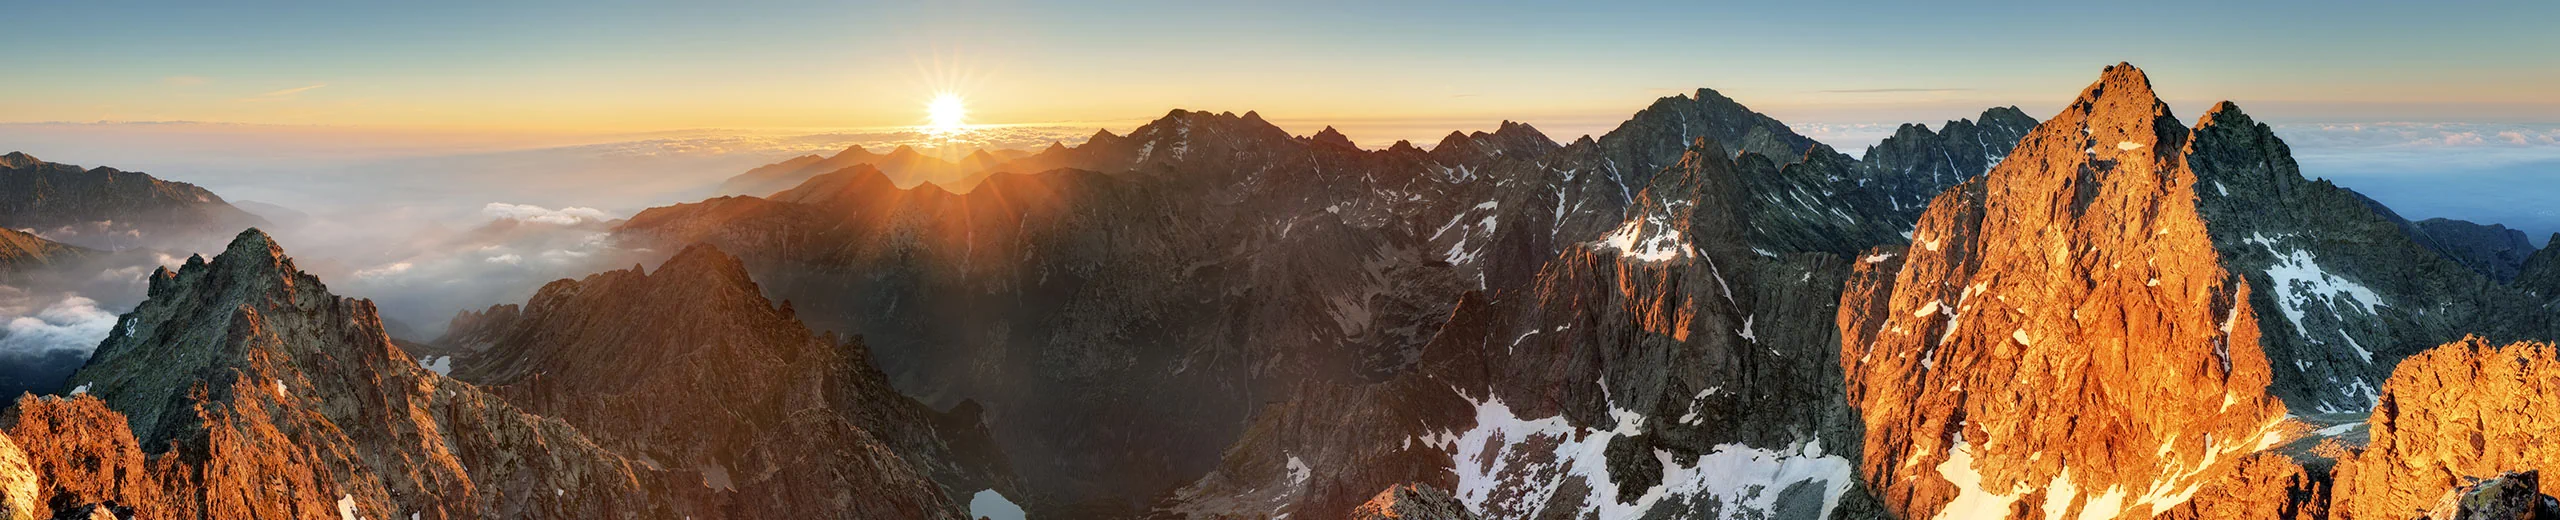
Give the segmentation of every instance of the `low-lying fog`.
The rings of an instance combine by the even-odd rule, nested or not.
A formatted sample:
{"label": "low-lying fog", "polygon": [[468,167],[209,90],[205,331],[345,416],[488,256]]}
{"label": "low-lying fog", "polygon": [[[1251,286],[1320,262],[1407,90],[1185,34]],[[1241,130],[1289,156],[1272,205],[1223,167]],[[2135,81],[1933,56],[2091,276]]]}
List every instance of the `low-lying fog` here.
{"label": "low-lying fog", "polygon": [[[1057,141],[1075,145],[1094,131],[1088,127],[1002,127],[982,129],[968,137],[932,139],[906,130],[783,136],[731,135],[713,132],[575,139],[555,136],[525,136],[522,145],[471,137],[388,132],[332,134],[313,128],[174,123],[0,124],[0,148],[27,152],[47,161],[150,173],[161,179],[198,184],[272,223],[266,228],[304,270],[319,276],[336,295],[373,299],[396,338],[420,341],[434,340],[456,311],[522,301],[550,280],[657,262],[670,252],[619,250],[606,240],[614,223],[646,208],[709,198],[720,181],[755,167],[806,154],[830,155],[857,143],[881,152],[900,144],[948,148],[954,158],[978,148],[1036,150]],[[192,243],[152,243],[0,285],[0,396],[49,389],[79,363],[144,296],[146,275],[158,266],[178,267],[191,254],[215,255],[224,244],[210,238]]]}

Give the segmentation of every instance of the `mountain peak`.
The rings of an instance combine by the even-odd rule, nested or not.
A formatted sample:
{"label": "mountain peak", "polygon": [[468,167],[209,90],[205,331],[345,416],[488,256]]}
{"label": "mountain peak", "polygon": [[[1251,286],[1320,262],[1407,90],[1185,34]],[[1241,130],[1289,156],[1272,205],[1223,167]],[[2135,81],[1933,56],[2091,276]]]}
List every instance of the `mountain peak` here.
{"label": "mountain peak", "polygon": [[1464,132],[1452,131],[1444,137],[1430,150],[1435,153],[1444,154],[1455,152],[1471,140]]}
{"label": "mountain peak", "polygon": [[744,281],[750,279],[742,261],[707,243],[696,243],[685,248],[661,264],[654,276],[663,277],[674,275],[683,278],[712,278]]}
{"label": "mountain peak", "polygon": [[241,231],[226,247],[225,255],[235,252],[250,251],[263,251],[271,256],[282,256],[282,249],[277,245],[272,237],[258,228],[252,227]]}
{"label": "mountain peak", "polygon": [[2221,101],[2209,110],[2198,120],[2197,127],[2202,128],[2225,124],[2254,125],[2254,120],[2243,111],[2237,104],[2230,101]]}
{"label": "mountain peak", "polygon": [[5,155],[0,155],[0,167],[11,168],[20,168],[36,164],[40,164],[42,161],[30,155],[23,152],[14,151]]}
{"label": "mountain peak", "polygon": [[2084,92],[2076,104],[2096,103],[2112,100],[2143,102],[2155,105],[2160,104],[2145,73],[2139,69],[2127,63],[2120,63],[2103,69],[2099,79],[2091,84]]}
{"label": "mountain peak", "polygon": [[1357,145],[1332,126],[1327,126],[1310,138],[1313,143],[1357,149]]}

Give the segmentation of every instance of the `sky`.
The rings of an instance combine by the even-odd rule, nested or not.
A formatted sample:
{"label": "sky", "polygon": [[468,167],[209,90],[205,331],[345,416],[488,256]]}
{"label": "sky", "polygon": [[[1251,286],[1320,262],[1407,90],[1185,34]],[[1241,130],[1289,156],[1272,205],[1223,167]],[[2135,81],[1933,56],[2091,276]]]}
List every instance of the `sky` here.
{"label": "sky", "polygon": [[926,101],[940,91],[965,97],[975,124],[1133,123],[1178,108],[1261,113],[1299,133],[1337,124],[1365,142],[1431,138],[1453,129],[1489,128],[1504,118],[1529,122],[1563,138],[1602,131],[1651,99],[1708,86],[1791,123],[1938,121],[1972,115],[1987,106],[2017,104],[2038,115],[2059,107],[2103,65],[2129,60],[2147,69],[2172,103],[2190,107],[2230,98],[2274,121],[2560,121],[2560,36],[2547,28],[2560,14],[2553,2],[1746,2],[476,2],[344,3],[67,2],[0,0],[0,49],[0,122],[183,121],[421,129],[499,134],[626,133],[709,128],[778,131],[918,125]]}

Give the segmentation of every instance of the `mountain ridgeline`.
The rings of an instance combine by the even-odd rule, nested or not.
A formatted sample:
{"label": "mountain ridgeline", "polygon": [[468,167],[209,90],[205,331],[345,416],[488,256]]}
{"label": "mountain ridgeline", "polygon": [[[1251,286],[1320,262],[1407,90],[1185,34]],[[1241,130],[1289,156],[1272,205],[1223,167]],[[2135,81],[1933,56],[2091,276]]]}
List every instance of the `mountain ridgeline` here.
{"label": "mountain ridgeline", "polygon": [[[2303,174],[2282,138],[2227,101],[2186,125],[2133,65],[2117,64],[2046,121],[2009,106],[1934,126],[1907,125],[1853,158],[1709,89],[1656,100],[1607,133],[1560,142],[1524,123],[1365,150],[1333,128],[1295,136],[1256,114],[1176,110],[1123,134],[1101,131],[1080,144],[943,159],[909,148],[793,158],[730,178],[715,198],[645,210],[611,229],[612,244],[666,260],[547,283],[528,299],[460,313],[433,343],[393,343],[370,302],[333,295],[261,231],[237,233],[223,253],[152,274],[148,294],[58,392],[19,399],[0,420],[0,518],[758,518],[974,518],[1017,507],[1033,518],[1760,518],[1821,520],[1884,518],[2437,518],[2544,507],[2560,362],[2547,342],[2560,336],[2560,254],[2501,226],[2403,218],[2363,195]],[[0,272],[34,277],[91,246],[48,226],[0,239]],[[103,189],[52,189],[27,222],[92,222],[141,207]],[[141,183],[9,155],[10,183]],[[148,192],[187,195],[192,186],[153,180]],[[181,208],[221,218],[211,194]]]}
{"label": "mountain ridgeline", "polygon": [[[1901,163],[1868,167],[1711,91],[1662,99],[1607,135],[1559,144],[1525,124],[1505,123],[1492,132],[1452,133],[1428,150],[1405,143],[1364,151],[1330,128],[1309,137],[1292,136],[1254,114],[1175,111],[1124,136],[1103,132],[1078,147],[1059,146],[1012,161],[1056,170],[992,174],[963,193],[928,184],[904,188],[885,166],[852,165],[763,198],[727,197],[645,211],[617,230],[622,239],[655,248],[704,241],[738,253],[779,298],[792,300],[815,327],[863,335],[898,388],[937,406],[981,402],[997,439],[1023,478],[1063,514],[1138,515],[1217,467],[1266,406],[1295,398],[1305,385],[1382,385],[1418,372],[1470,293],[1507,301],[1500,328],[1525,328],[1537,313],[1601,313],[1574,303],[1531,304],[1528,289],[1553,276],[1576,276],[1595,293],[1558,298],[1662,299],[1712,285],[1670,283],[1641,296],[1610,290],[1604,262],[1553,275],[1562,259],[1615,257],[1591,252],[1601,237],[1715,232],[1714,250],[1740,292],[1758,263],[1804,276],[1819,262],[1899,240],[1921,207],[1910,202],[1945,187],[1905,177],[1957,180],[1973,174],[1915,157],[1954,154],[1979,167],[2006,155],[2013,140],[1981,139],[2033,125],[2005,108],[1945,133],[1911,130],[1879,147]],[[1762,326],[1806,335],[1789,345],[1813,360],[1831,347],[1826,326],[1795,323]],[[1796,310],[1826,313],[1834,295],[1818,288],[1791,297]],[[1604,419],[1594,400],[1537,409]],[[1714,310],[1738,327],[1755,307]],[[1712,213],[1717,224],[1689,230],[1690,212]],[[1683,268],[1650,275],[1675,279],[1716,273]],[[1799,366],[1808,388],[1825,369]],[[1560,356],[1582,347],[1575,341],[1555,340]],[[1364,501],[1385,487],[1342,494]]]}
{"label": "mountain ridgeline", "polygon": [[186,183],[161,180],[148,174],[105,167],[89,168],[44,161],[19,151],[0,157],[0,192],[0,228],[40,234],[48,240],[91,249],[112,250],[158,245],[216,246],[239,229],[267,224],[263,219],[235,207],[208,190]]}

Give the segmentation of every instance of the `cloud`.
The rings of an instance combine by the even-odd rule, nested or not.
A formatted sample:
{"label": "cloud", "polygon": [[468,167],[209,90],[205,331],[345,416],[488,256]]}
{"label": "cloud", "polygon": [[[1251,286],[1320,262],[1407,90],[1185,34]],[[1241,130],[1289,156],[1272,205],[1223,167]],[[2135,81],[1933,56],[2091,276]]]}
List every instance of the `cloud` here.
{"label": "cloud", "polygon": [[358,278],[363,279],[378,278],[405,273],[414,267],[414,263],[402,261],[364,269],[357,270],[352,274]]}
{"label": "cloud", "polygon": [[601,222],[609,219],[608,215],[601,210],[585,207],[568,207],[555,210],[533,205],[528,205],[493,202],[484,206],[482,213],[492,218],[505,219],[548,224],[571,225],[587,222]]}
{"label": "cloud", "polygon": [[276,101],[293,99],[305,92],[328,86],[324,83],[284,89],[262,93],[252,97],[240,99],[242,101]]}
{"label": "cloud", "polygon": [[[101,308],[96,301],[75,293],[60,293],[53,295],[26,295],[9,304],[14,308],[6,310],[12,315],[0,329],[0,353],[12,356],[41,355],[54,351],[87,352],[103,340],[117,321],[117,314]],[[41,308],[33,307],[41,300]],[[42,297],[56,295],[59,299]]]}

